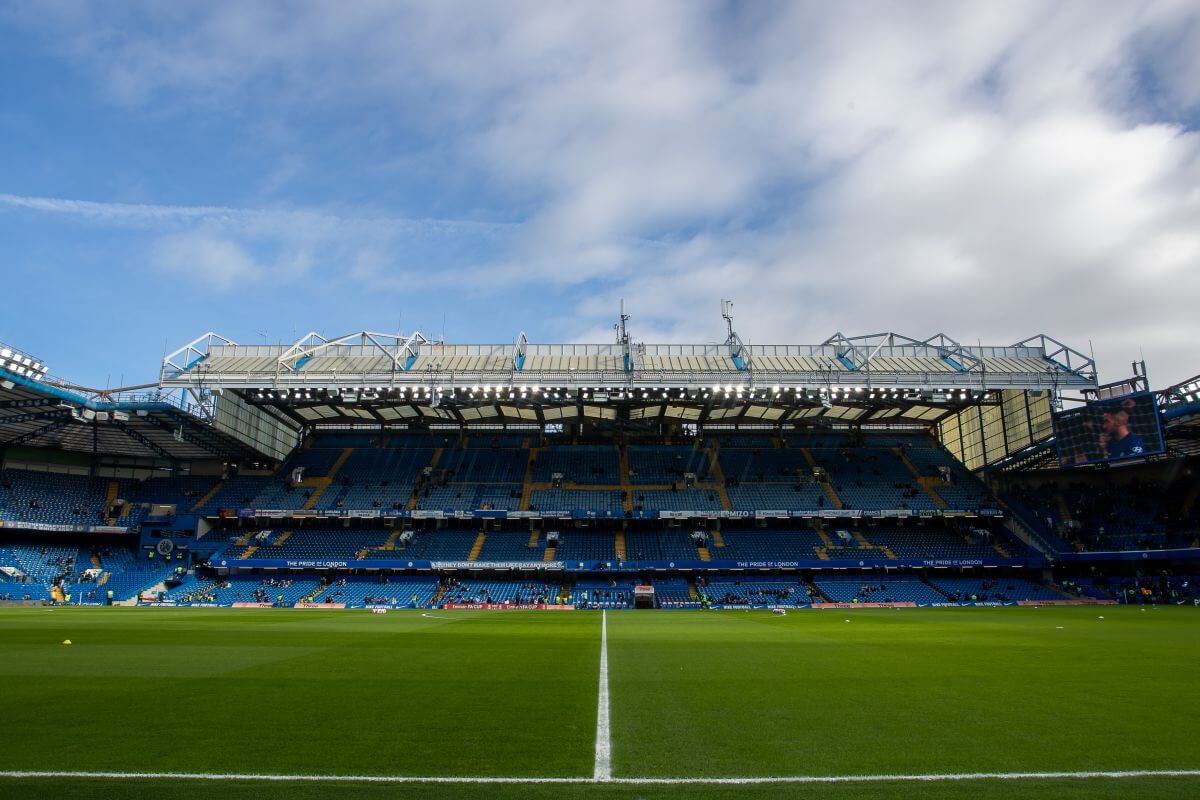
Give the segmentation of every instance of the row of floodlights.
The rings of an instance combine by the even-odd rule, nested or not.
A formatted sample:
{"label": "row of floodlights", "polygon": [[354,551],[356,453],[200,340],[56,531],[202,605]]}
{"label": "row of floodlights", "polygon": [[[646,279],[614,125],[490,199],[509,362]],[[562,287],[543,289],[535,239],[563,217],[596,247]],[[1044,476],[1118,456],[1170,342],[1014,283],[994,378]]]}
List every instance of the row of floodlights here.
{"label": "row of floodlights", "polygon": [[42,380],[46,373],[45,365],[23,354],[6,347],[0,349],[0,367],[12,373],[38,381]]}
{"label": "row of floodlights", "polygon": [[[445,398],[528,400],[532,397],[544,400],[569,400],[579,399],[600,402],[619,399],[670,400],[744,399],[755,400],[783,399],[842,400],[856,401],[898,399],[919,400],[926,396],[921,393],[895,388],[830,387],[816,390],[775,387],[750,387],[718,384],[706,389],[685,389],[661,387],[630,389],[543,387],[536,385],[505,386],[501,385],[476,385],[469,387],[422,386],[412,387],[360,387],[348,389],[297,389],[257,390],[252,396],[258,400],[342,400],[348,402],[386,398],[428,400],[435,396]],[[991,400],[992,394],[961,389],[935,390],[930,396],[948,400]]]}

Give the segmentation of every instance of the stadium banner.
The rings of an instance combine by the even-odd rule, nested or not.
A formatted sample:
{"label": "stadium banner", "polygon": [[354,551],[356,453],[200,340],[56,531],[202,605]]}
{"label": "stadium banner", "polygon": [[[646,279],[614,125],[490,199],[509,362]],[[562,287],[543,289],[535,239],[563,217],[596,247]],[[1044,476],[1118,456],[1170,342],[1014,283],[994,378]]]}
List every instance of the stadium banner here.
{"label": "stadium banner", "polygon": [[14,520],[0,520],[0,526],[15,531],[23,530],[49,532],[78,533],[125,534],[131,530],[127,527],[105,526],[63,525],[57,524],[29,522]]}
{"label": "stadium banner", "polygon": [[[1004,601],[974,601],[965,600],[958,602],[942,602],[928,603],[920,604],[924,607],[997,607],[1014,606],[1019,605],[1017,601],[1008,600]],[[1033,603],[1033,605],[1038,605],[1038,603]]]}
{"label": "stadium banner", "polygon": [[857,603],[835,602],[815,602],[810,605],[815,609],[844,609],[867,608],[914,608],[918,606],[917,602],[909,601],[902,601],[889,603],[883,602],[869,602]]}
{"label": "stadium banner", "polygon": [[723,603],[710,605],[709,608],[715,610],[793,610],[807,608],[811,606],[806,603],[799,603],[791,605],[784,605],[760,603]]}
{"label": "stadium banner", "polygon": [[828,569],[834,566],[863,566],[897,568],[954,567],[1038,567],[1046,565],[1043,558],[981,559],[889,559],[881,557],[834,562],[815,558],[798,560],[737,560],[617,561],[474,561],[439,561],[392,559],[346,560],[222,559],[213,566],[225,569],[281,569],[304,570],[324,569],[391,570],[469,570],[599,572],[642,570],[670,570],[711,571],[738,569]]}
{"label": "stadium banner", "polygon": [[1035,600],[1020,600],[1015,603],[1019,606],[1070,606],[1093,605],[1116,605],[1118,601],[1109,599],[1089,598],[1075,598],[1073,599]]}
{"label": "stadium banner", "polygon": [[276,605],[272,603],[259,602],[239,601],[231,604],[231,607],[236,608],[272,608]]}
{"label": "stadium banner", "polygon": [[544,562],[512,561],[430,561],[431,569],[460,570],[465,569],[514,570],[538,570],[561,571],[564,567],[564,563],[560,561]]}
{"label": "stadium banner", "polygon": [[342,609],[346,608],[346,603],[312,603],[302,602],[294,604],[293,608],[314,609]]}
{"label": "stadium banner", "polygon": [[536,610],[559,611],[574,611],[576,606],[565,604],[496,604],[474,603],[444,603],[440,607],[445,610]]}
{"label": "stadium banner", "polygon": [[[842,508],[793,510],[773,509],[735,510],[687,510],[635,511],[628,515],[621,512],[582,510],[571,511],[482,509],[473,510],[431,509],[404,510],[400,509],[336,509],[321,511],[295,510],[266,510],[244,509],[238,512],[239,516],[249,518],[278,519],[327,518],[340,519],[380,519],[384,520],[407,519],[449,519],[462,520],[485,519],[534,520],[543,519],[669,519],[673,520],[716,519],[847,519],[969,517],[974,516],[1003,517],[1005,512],[997,509],[924,509],[920,510],[904,509],[867,510]],[[93,531],[97,529],[74,526],[49,526],[31,523],[17,523],[0,521],[0,525],[19,525],[24,528],[68,532]],[[115,532],[128,532],[127,528]]]}
{"label": "stadium banner", "polygon": [[1059,561],[1130,561],[1153,560],[1200,560],[1200,548],[1174,548],[1176,549],[1150,550],[1113,551],[1076,552],[1062,552],[1057,555]]}

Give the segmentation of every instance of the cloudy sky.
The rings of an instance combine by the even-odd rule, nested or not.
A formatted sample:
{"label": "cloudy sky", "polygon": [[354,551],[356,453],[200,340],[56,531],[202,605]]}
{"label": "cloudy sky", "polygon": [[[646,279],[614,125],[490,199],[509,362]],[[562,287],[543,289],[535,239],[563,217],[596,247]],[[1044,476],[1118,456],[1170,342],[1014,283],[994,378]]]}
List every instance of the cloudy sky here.
{"label": "cloudy sky", "polygon": [[420,330],[453,341],[509,342],[523,329],[533,341],[608,341],[622,296],[642,342],[721,339],[720,298],[733,298],[740,334],[750,343],[817,342],[832,334],[893,330],[921,338],[942,331],[966,343],[1007,344],[1043,331],[1098,356],[1104,380],[1121,378],[1143,353],[1158,387],[1200,371],[1200,2],[1042,2],[547,2],[45,3],[0,1],[0,338],[45,359],[55,373],[98,386],[153,379],[162,354],[211,329],[244,343],[290,341],[309,331]]}

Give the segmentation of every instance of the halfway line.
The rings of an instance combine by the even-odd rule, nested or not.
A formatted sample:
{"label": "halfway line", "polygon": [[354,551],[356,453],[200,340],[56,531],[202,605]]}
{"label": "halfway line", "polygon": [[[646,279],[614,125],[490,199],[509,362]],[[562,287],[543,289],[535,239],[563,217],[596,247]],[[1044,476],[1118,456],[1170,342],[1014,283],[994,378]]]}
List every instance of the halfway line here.
{"label": "halfway line", "polygon": [[595,747],[595,763],[593,780],[600,782],[612,781],[611,754],[611,742],[607,650],[606,611],[602,611],[602,629],[599,671],[599,682]]}

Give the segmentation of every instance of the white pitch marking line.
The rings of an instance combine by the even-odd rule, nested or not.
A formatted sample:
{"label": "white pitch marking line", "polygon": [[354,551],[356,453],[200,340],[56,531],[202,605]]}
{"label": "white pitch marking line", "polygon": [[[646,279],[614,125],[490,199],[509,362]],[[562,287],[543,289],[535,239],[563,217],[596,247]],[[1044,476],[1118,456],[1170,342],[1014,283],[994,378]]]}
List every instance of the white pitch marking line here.
{"label": "white pitch marking line", "polygon": [[608,783],[620,785],[717,785],[921,782],[1054,780],[1059,779],[1124,779],[1144,777],[1200,777],[1200,769],[1169,770],[1007,772],[801,776],[784,776],[643,778],[531,777],[496,776],[492,777],[444,776],[279,774],[68,771],[0,771],[0,779],[43,778],[71,778],[125,780],[175,780],[218,781],[405,784],[410,783],[449,784],[581,784]]}
{"label": "white pitch marking line", "polygon": [[599,680],[595,750],[595,762],[593,780],[599,782],[612,781],[610,712],[608,674],[606,616],[606,611],[602,611],[602,630],[599,669]]}

